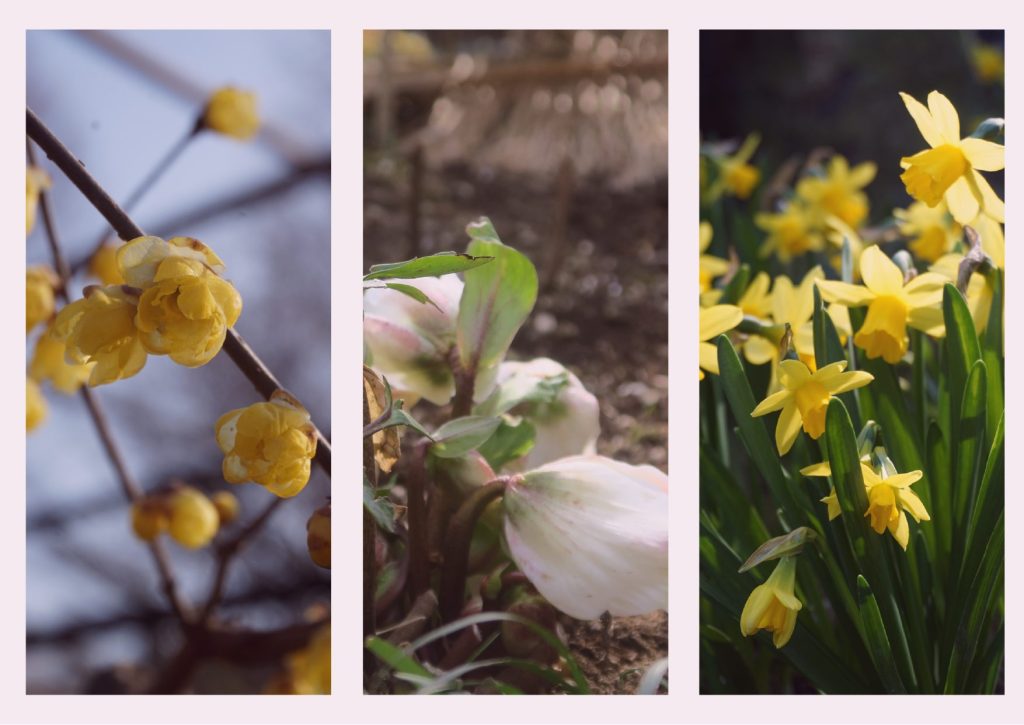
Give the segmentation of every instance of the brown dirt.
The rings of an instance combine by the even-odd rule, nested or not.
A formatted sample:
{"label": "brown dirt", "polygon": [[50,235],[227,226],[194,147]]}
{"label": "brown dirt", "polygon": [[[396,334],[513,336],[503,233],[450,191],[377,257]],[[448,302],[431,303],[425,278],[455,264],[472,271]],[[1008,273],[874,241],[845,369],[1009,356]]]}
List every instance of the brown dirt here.
{"label": "brown dirt", "polygon": [[668,615],[664,612],[657,612],[648,615],[613,619],[607,633],[603,622],[570,620],[562,624],[567,636],[567,644],[574,653],[594,694],[629,694],[634,692],[643,674],[656,660],[666,657],[668,653]]}

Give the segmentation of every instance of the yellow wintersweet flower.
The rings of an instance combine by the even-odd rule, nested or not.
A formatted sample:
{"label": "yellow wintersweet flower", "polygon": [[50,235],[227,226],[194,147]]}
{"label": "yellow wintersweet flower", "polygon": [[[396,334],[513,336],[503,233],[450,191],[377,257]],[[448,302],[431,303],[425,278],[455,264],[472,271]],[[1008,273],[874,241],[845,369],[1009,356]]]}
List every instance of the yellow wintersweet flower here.
{"label": "yellow wintersweet flower", "polygon": [[312,561],[319,566],[327,569],[331,569],[331,506],[329,502],[315,511],[307,521],[307,548]]}
{"label": "yellow wintersweet flower", "polygon": [[236,496],[228,491],[221,490],[216,492],[211,496],[211,500],[218,512],[219,519],[221,526],[226,525],[234,521],[238,516],[240,505]]}
{"label": "yellow wintersweet flower", "polygon": [[784,360],[779,363],[778,376],[782,389],[769,395],[752,410],[751,417],[757,417],[781,409],[775,436],[777,447],[780,455],[785,455],[791,448],[801,428],[813,439],[819,439],[825,430],[825,421],[828,404],[833,396],[866,385],[874,379],[872,375],[863,371],[844,372],[848,362],[841,361],[827,365],[812,373],[804,363],[797,360]]}
{"label": "yellow wintersweet flower", "polygon": [[310,476],[311,462],[316,450],[315,430],[309,414],[299,402],[283,391],[276,391],[269,402],[256,403],[244,408],[233,410],[220,417],[215,426],[217,442],[225,456],[222,468],[225,479],[231,483],[255,482],[262,485],[279,497],[286,498],[296,495],[304,488]]}
{"label": "yellow wintersweet flower", "polygon": [[173,539],[182,546],[191,549],[201,548],[209,543],[217,533],[219,526],[219,517],[216,507],[203,493],[192,487],[183,487],[171,494],[169,502],[169,515],[168,532]]}
{"label": "yellow wintersweet flower", "polygon": [[117,263],[117,254],[120,243],[108,243],[102,245],[91,258],[89,262],[89,271],[91,275],[99,279],[103,285],[118,285],[126,283]]}
{"label": "yellow wintersweet flower", "polygon": [[946,278],[931,272],[920,274],[905,284],[903,272],[876,246],[871,246],[862,254],[861,269],[864,286],[820,279],[817,283],[823,299],[853,307],[868,305],[868,311],[864,323],[854,337],[855,344],[865,350],[869,358],[881,357],[890,364],[898,363],[907,350],[907,325],[936,337],[945,335],[941,306],[942,293]]}
{"label": "yellow wintersweet flower", "polygon": [[90,386],[102,385],[137,374],[145,364],[147,356],[134,323],[138,298],[129,288],[115,286],[101,287],[85,287],[85,297],[68,304],[58,313],[53,328],[53,336],[66,345],[66,360],[72,364],[95,363],[88,380]]}
{"label": "yellow wintersweet flower", "polygon": [[755,217],[755,222],[758,227],[767,232],[768,236],[760,251],[760,256],[766,257],[774,252],[783,263],[790,261],[793,257],[822,250],[825,242],[815,211],[799,200],[792,200],[783,211],[776,213],[758,213]]}
{"label": "yellow wintersweet flower", "polygon": [[905,551],[907,547],[909,538],[909,526],[905,512],[909,512],[917,522],[931,520],[929,515],[920,499],[909,487],[924,476],[922,471],[916,471],[900,474],[896,473],[882,477],[869,467],[862,466],[862,470],[870,508],[863,514],[870,519],[870,525],[876,533],[883,534],[887,529]]}
{"label": "yellow wintersweet flower", "polygon": [[37,265],[26,268],[26,332],[30,331],[37,325],[51,318],[55,310],[55,288],[59,281],[53,271],[47,265]]}
{"label": "yellow wintersweet flower", "polygon": [[708,291],[714,279],[726,273],[729,268],[729,262],[724,259],[704,253],[711,243],[713,236],[713,228],[709,222],[700,222],[699,241],[700,256],[699,261],[699,284],[701,293]]}
{"label": "yellow wintersweet flower", "polygon": [[55,336],[52,324],[37,340],[33,356],[29,366],[29,376],[38,383],[50,381],[55,389],[66,394],[74,393],[89,379],[94,363],[69,363],[66,358],[66,347],[64,342]]}
{"label": "yellow wintersweet flower", "polygon": [[203,123],[207,128],[240,140],[247,140],[258,132],[260,125],[257,98],[254,93],[244,91],[229,86],[217,90],[210,96],[203,114]]}
{"label": "yellow wintersweet flower", "polygon": [[719,371],[716,345],[707,341],[737,326],[743,320],[743,312],[739,307],[732,305],[717,305],[712,307],[700,309],[699,326],[699,380],[704,378],[704,370],[717,375]]}
{"label": "yellow wintersweet flower", "polygon": [[802,179],[796,186],[796,194],[810,205],[819,207],[824,214],[836,216],[850,226],[856,228],[867,217],[869,206],[866,194],[861,189],[871,183],[877,173],[877,166],[872,162],[864,162],[851,169],[846,159],[838,154],[831,158],[824,177],[808,176]]}
{"label": "yellow wintersweet flower", "polygon": [[168,503],[163,496],[155,496],[141,498],[133,503],[131,510],[131,523],[133,531],[138,538],[144,541],[152,541],[161,533],[167,530],[170,524],[170,515]]}
{"label": "yellow wintersweet flower", "polygon": [[47,415],[47,405],[45,399],[39,386],[33,379],[27,377],[26,382],[26,430],[31,431],[43,422]]}
{"label": "yellow wintersweet flower", "polygon": [[48,174],[40,168],[32,166],[28,166],[26,170],[26,187],[27,219],[26,234],[31,232],[35,224],[40,193],[48,189],[52,186],[52,182]]}
{"label": "yellow wintersweet flower", "polygon": [[219,275],[225,270],[224,262],[207,246],[197,239],[189,237],[174,237],[167,240],[154,236],[144,236],[133,239],[116,249],[116,262],[124,283],[137,288],[143,289],[153,284],[161,264],[170,257],[177,257],[193,260],[201,264],[208,272]]}
{"label": "yellow wintersweet flower", "polygon": [[961,138],[958,114],[950,101],[938,91],[933,91],[928,95],[928,108],[904,92],[900,95],[925,140],[931,148],[900,160],[905,171],[901,176],[909,195],[933,208],[944,198],[954,219],[961,224],[968,224],[983,210],[1000,222],[1004,221],[1004,206],[990,185],[977,171],[998,171],[1004,168],[1004,146],[986,140],[969,137]]}
{"label": "yellow wintersweet flower", "polygon": [[331,632],[330,623],[327,623],[314,634],[305,648],[288,656],[287,663],[292,689],[295,694],[331,694]]}
{"label": "yellow wintersweet flower", "polygon": [[899,229],[902,234],[913,239],[909,242],[908,247],[915,257],[929,263],[933,263],[952,249],[962,235],[962,228],[950,215],[944,199],[933,207],[919,201],[913,203],[906,209],[895,209],[893,213],[899,224]]}
{"label": "yellow wintersweet flower", "polygon": [[794,630],[798,611],[802,608],[802,604],[795,594],[795,581],[796,561],[795,557],[782,557],[770,576],[765,582],[754,588],[747,600],[741,614],[740,628],[744,637],[756,634],[762,628],[772,633],[773,643],[777,649],[786,645],[790,639]]}

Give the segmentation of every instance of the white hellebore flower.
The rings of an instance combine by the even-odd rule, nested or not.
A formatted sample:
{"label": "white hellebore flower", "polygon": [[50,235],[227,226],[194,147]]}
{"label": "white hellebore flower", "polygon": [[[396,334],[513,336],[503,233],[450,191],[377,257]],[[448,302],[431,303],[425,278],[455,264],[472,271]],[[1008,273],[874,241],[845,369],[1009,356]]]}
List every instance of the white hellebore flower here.
{"label": "white hellebore flower", "polygon": [[422,397],[437,405],[447,404],[454,393],[454,384],[450,368],[449,356],[455,343],[457,316],[464,283],[455,275],[411,279],[392,279],[387,282],[416,287],[434,303],[422,303],[401,292],[386,288],[367,288],[364,292],[364,345],[370,357],[369,364],[388,379],[389,384],[411,405]]}
{"label": "white hellebore flower", "polygon": [[512,558],[541,594],[555,607],[577,619],[596,619],[606,611],[615,616],[633,616],[667,608],[668,560],[668,476],[651,466],[634,466],[591,454],[565,458],[512,478],[504,496],[505,536]]}
{"label": "white hellebore flower", "polygon": [[579,379],[558,362],[548,358],[538,358],[527,362],[503,362],[499,369],[497,381],[500,386],[509,389],[531,389],[540,381],[566,374],[567,383],[551,403],[525,403],[512,410],[522,415],[536,428],[535,443],[530,451],[511,466],[512,470],[530,470],[567,456],[595,453],[597,439],[600,433],[598,399],[585,388]]}

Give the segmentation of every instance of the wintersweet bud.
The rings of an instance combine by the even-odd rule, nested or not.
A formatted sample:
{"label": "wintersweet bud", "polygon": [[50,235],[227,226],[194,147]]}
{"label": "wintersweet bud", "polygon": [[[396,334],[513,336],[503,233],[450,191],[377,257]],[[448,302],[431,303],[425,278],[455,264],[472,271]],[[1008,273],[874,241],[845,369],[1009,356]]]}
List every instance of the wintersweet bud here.
{"label": "wintersweet bud", "polygon": [[633,466],[593,454],[562,459],[512,478],[504,495],[505,536],[512,558],[541,594],[560,611],[579,619],[595,619],[606,611],[615,616],[639,615],[667,607],[668,477],[653,466]]}
{"label": "wintersweet bud", "polygon": [[26,234],[31,232],[35,224],[40,193],[51,187],[52,183],[48,174],[38,167],[28,166],[26,170],[26,191],[27,213]]}
{"label": "wintersweet bud", "polygon": [[120,242],[107,242],[100,246],[90,259],[89,264],[89,273],[100,280],[103,285],[120,285],[126,283],[117,262],[117,253],[120,246]]}
{"label": "wintersweet bud", "polygon": [[1004,146],[979,138],[960,138],[960,124],[957,111],[947,97],[937,91],[932,91],[928,96],[928,108],[907,94],[899,93],[907,109],[925,140],[931,148],[900,160],[901,167],[906,170],[900,175],[908,194],[931,207],[936,207],[944,198],[954,219],[961,224],[969,224],[982,210],[1000,222],[1004,221],[1004,205],[979,171],[999,171],[1005,167]]}
{"label": "wintersweet bud", "polygon": [[27,377],[26,382],[26,430],[31,431],[40,425],[45,419],[47,415],[47,405],[45,399],[39,386],[33,379]]}
{"label": "wintersweet bud", "polygon": [[60,283],[53,271],[47,265],[37,265],[26,268],[26,332],[30,332],[37,325],[50,319],[55,311],[55,287]]}
{"label": "wintersweet bud", "polygon": [[204,110],[202,124],[207,128],[239,140],[247,140],[256,134],[260,127],[257,98],[254,93],[244,91],[228,86],[216,90],[210,97]]}
{"label": "wintersweet bud", "polygon": [[942,291],[946,281],[941,275],[930,272],[920,274],[904,284],[904,272],[875,245],[865,250],[861,259],[861,274],[864,285],[854,285],[838,281],[818,280],[817,284],[823,298],[830,302],[843,304],[849,307],[868,306],[866,318],[854,338],[854,343],[866,351],[868,358],[882,357],[888,363],[895,364],[903,357],[908,347],[907,326],[920,330],[938,338],[945,334],[941,307]]}
{"label": "wintersweet bud", "polygon": [[725,274],[729,269],[729,262],[724,259],[705,253],[710,245],[713,238],[713,228],[709,222],[701,221],[699,228],[699,287],[702,294],[710,289],[714,279]]}
{"label": "wintersweet bud", "polygon": [[54,337],[66,345],[66,359],[70,365],[95,363],[88,380],[90,387],[105,384],[136,375],[145,364],[147,356],[134,323],[138,299],[137,291],[124,287],[85,287],[85,297],[68,304],[58,313],[53,329]]}
{"label": "wintersweet bud", "polygon": [[220,417],[215,426],[217,442],[225,456],[222,468],[225,479],[231,483],[253,482],[262,485],[281,498],[293,497],[307,485],[316,448],[315,429],[305,408],[289,394],[279,390],[274,393],[268,402],[261,402],[228,412]]}
{"label": "wintersweet bud", "polygon": [[855,228],[867,217],[869,206],[866,194],[861,189],[869,184],[875,177],[878,167],[872,162],[864,162],[851,169],[844,156],[836,155],[831,158],[824,176],[807,176],[800,180],[796,187],[796,194],[810,205],[819,208],[823,213],[836,216],[848,225]]}
{"label": "wintersweet bud", "polygon": [[240,505],[236,496],[230,492],[221,490],[216,492],[211,496],[211,500],[217,510],[219,521],[221,526],[227,525],[236,520],[240,509]]}
{"label": "wintersweet bud", "polygon": [[778,374],[781,390],[771,394],[757,405],[751,413],[753,418],[781,409],[775,436],[777,447],[780,455],[785,455],[791,448],[802,428],[812,439],[819,439],[824,432],[827,407],[832,397],[867,384],[874,379],[872,375],[863,371],[844,372],[848,362],[841,361],[824,366],[812,373],[804,363],[797,360],[784,360],[779,363]]}
{"label": "wintersweet bud", "polygon": [[169,498],[169,521],[168,532],[173,539],[182,546],[191,549],[201,548],[209,543],[217,533],[219,526],[219,517],[216,507],[203,493],[194,488],[186,486],[172,492]]}
{"label": "wintersweet bud", "polygon": [[709,341],[713,338],[737,326],[743,320],[743,312],[739,307],[732,305],[716,305],[708,308],[701,308],[699,312],[699,379],[703,380],[705,370],[713,374],[717,375],[719,371],[716,346]]}
{"label": "wintersweet bud", "polygon": [[773,644],[777,649],[786,645],[792,636],[795,626],[798,611],[802,608],[802,604],[795,594],[796,558],[787,556],[781,558],[772,573],[766,581],[754,588],[747,600],[741,613],[740,628],[744,637],[754,635],[759,629],[764,629],[772,633]]}
{"label": "wintersweet bud", "polygon": [[567,381],[552,402],[528,402],[518,405],[512,412],[525,418],[534,426],[536,432],[534,445],[529,452],[515,463],[514,470],[529,470],[566,456],[594,453],[600,430],[600,414],[598,399],[585,388],[579,378],[559,363],[548,358],[538,358],[527,362],[503,362],[499,368],[497,380],[499,385],[515,386],[565,375]]}
{"label": "wintersweet bud", "polygon": [[147,496],[133,503],[131,514],[131,523],[133,531],[138,538],[144,541],[152,541],[160,534],[168,530],[170,523],[170,512],[167,501],[161,496]]}
{"label": "wintersweet bud", "polygon": [[915,257],[931,264],[951,250],[963,234],[961,227],[951,216],[944,200],[930,208],[925,202],[916,201],[906,209],[895,209],[893,213],[899,224],[899,230],[904,236],[911,237],[908,247]]}
{"label": "wintersweet bud", "polygon": [[385,288],[369,288],[364,291],[363,305],[364,319],[363,326],[364,344],[370,359],[366,362],[387,378],[397,397],[404,398],[410,406],[421,397],[437,405],[446,405],[454,394],[454,382],[450,365],[451,353],[456,341],[456,322],[464,283],[454,274],[438,277],[390,280],[395,283],[412,286],[427,295],[431,302],[422,303],[398,291]]}
{"label": "wintersweet bud", "polygon": [[307,523],[307,547],[310,557],[314,563],[323,568],[331,569],[331,507],[329,503],[318,509],[312,514]]}
{"label": "wintersweet bud", "polygon": [[52,324],[37,340],[29,368],[29,376],[39,383],[50,382],[56,390],[68,394],[73,394],[89,379],[94,363],[68,363],[66,356],[66,347],[63,341],[55,336]]}

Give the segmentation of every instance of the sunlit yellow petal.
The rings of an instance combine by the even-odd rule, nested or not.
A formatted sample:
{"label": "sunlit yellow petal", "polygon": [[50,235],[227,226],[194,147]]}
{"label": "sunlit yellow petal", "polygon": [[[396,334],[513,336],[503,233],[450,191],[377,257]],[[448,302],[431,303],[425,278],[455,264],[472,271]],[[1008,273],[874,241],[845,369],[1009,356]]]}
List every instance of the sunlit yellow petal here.
{"label": "sunlit yellow petal", "polygon": [[733,328],[743,320],[743,312],[739,307],[732,305],[717,305],[713,307],[701,309],[699,315],[699,333],[701,341],[706,341]]}
{"label": "sunlit yellow petal", "polygon": [[999,171],[1005,167],[1005,147],[996,143],[982,139],[969,137],[962,140],[960,146],[968,160],[975,169],[982,171]]}
{"label": "sunlit yellow petal", "polygon": [[980,208],[980,201],[975,196],[966,178],[961,175],[946,191],[944,197],[948,205],[950,212],[956,221],[961,224],[967,224],[977,216]]}
{"label": "sunlit yellow petal", "polygon": [[818,280],[817,285],[822,297],[828,302],[841,304],[850,307],[857,307],[869,304],[877,295],[866,287],[833,280]]}
{"label": "sunlit yellow petal", "polygon": [[943,144],[945,140],[929,109],[908,94],[901,92],[900,96],[926,142],[933,148]]}
{"label": "sunlit yellow petal", "polygon": [[871,246],[862,253],[860,265],[861,275],[866,286],[877,295],[892,295],[899,294],[903,287],[903,273],[895,263],[883,252],[876,246]]}
{"label": "sunlit yellow petal", "polygon": [[956,143],[960,141],[960,126],[958,114],[953,105],[946,96],[934,90],[927,95],[928,107],[937,129],[947,143]]}

